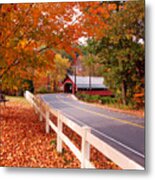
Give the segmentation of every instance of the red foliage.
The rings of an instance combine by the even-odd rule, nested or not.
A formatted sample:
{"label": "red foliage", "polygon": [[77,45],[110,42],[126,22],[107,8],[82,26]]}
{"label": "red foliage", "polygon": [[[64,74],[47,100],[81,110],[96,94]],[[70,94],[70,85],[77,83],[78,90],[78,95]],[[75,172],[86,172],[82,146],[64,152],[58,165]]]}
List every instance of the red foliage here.
{"label": "red foliage", "polygon": [[[66,153],[62,154],[57,153],[55,144],[50,142],[56,142],[56,135],[53,131],[49,134],[45,134],[45,123],[39,121],[38,117],[28,103],[20,102],[9,102],[6,108],[0,106],[0,125],[1,129],[0,144],[0,166],[15,167],[36,167],[71,168],[80,168],[80,163],[75,157],[72,152],[68,151],[67,147],[64,147]],[[69,161],[68,159],[73,159]]]}
{"label": "red foliage", "polygon": [[[8,102],[6,107],[1,106],[0,113],[0,125],[1,129],[0,144],[0,166],[15,167],[36,167],[71,168],[80,168],[80,163],[75,156],[69,149],[66,145],[63,144],[63,153],[61,154],[56,151],[56,135],[52,130],[49,135],[45,133],[45,121],[40,122],[38,116],[34,112],[32,108],[27,102],[23,100],[21,101],[14,101]],[[91,161],[95,164],[96,168],[111,169],[120,169],[114,163],[109,160],[95,149],[96,148],[91,147]],[[71,130],[66,126],[64,126],[63,131],[80,150],[81,146],[81,139],[75,132]],[[56,118],[52,119],[55,123]]]}

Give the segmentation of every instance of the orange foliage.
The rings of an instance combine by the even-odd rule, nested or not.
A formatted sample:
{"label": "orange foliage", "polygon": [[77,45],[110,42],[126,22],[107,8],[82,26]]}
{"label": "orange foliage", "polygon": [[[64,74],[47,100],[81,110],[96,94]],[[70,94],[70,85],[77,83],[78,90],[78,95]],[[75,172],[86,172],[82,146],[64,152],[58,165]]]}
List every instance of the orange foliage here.
{"label": "orange foliage", "polygon": [[[78,39],[83,36],[88,38],[93,36],[99,40],[103,35],[102,29],[107,27],[106,20],[108,19],[110,12],[115,8],[113,4],[109,5],[103,3],[97,2],[72,2],[68,3],[66,2],[62,3],[58,2],[59,3],[47,3],[5,4],[0,4],[0,24],[1,28],[0,37],[0,49],[1,59],[0,66],[0,78],[3,78],[6,73],[9,77],[10,70],[14,71],[18,69],[22,77],[22,68],[26,68],[29,66],[36,68],[42,66],[47,66],[48,62],[52,63],[53,55],[48,54],[45,50],[52,49],[62,49],[69,53],[75,59],[75,52],[77,52],[77,48],[75,48],[78,43]],[[45,51],[47,59],[40,58],[43,54]],[[43,52],[39,50],[43,46],[45,47]],[[38,61],[34,60],[38,58]],[[23,67],[19,68],[16,66]]]}
{"label": "orange foliage", "polygon": [[[17,167],[37,167],[60,168],[80,168],[80,163],[73,153],[69,149],[66,145],[63,144],[63,153],[61,154],[56,151],[56,134],[52,130],[50,134],[45,134],[45,121],[40,122],[38,116],[34,112],[32,108],[25,100],[17,99],[11,99],[8,103],[6,108],[2,107],[0,110],[0,125],[1,129],[0,144],[1,149],[0,154],[0,166]],[[95,148],[91,147],[91,160],[95,164],[96,168],[105,169],[121,169],[101,154]],[[66,126],[65,125],[63,130],[65,134],[69,137],[78,148],[80,148],[80,140],[78,135]]]}

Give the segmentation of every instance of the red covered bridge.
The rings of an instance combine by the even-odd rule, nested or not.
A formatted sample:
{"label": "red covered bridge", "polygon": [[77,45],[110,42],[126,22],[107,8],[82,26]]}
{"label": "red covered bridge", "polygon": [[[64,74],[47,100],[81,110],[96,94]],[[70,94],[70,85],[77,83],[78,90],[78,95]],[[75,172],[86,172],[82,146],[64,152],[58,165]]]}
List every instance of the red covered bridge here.
{"label": "red covered bridge", "polygon": [[79,92],[92,95],[111,96],[113,96],[112,92],[104,85],[104,78],[102,77],[98,77],[80,76],[76,76],[70,75],[68,74],[64,81],[62,85],[63,91],[66,93],[71,93],[75,94],[75,90],[77,92]]}

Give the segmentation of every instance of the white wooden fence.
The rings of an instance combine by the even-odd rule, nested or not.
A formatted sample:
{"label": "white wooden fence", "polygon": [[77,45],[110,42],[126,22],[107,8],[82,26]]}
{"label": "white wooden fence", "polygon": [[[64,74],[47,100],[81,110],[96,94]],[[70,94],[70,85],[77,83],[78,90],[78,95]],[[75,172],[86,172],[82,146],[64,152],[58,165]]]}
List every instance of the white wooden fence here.
{"label": "white wooden fence", "polygon": [[[28,91],[25,92],[25,97],[30,104],[34,107],[35,111],[35,112],[39,114],[39,118],[42,122],[43,116],[45,120],[45,127],[46,133],[49,133],[51,127],[56,133],[57,135],[57,150],[58,152],[62,152],[62,141],[67,145],[74,154],[79,160],[81,163],[81,168],[95,168],[93,164],[90,161],[90,144],[94,147],[108,158],[118,165],[120,167],[123,169],[134,169],[141,170],[145,169],[143,167],[127,157],[123,154],[106,143],[101,140],[97,137],[91,133],[91,128],[87,126],[82,127],[60,113],[60,111],[54,109],[49,107],[45,103]],[[81,135],[82,142],[81,151],[76,147],[68,137],[64,134],[62,130],[63,128],[63,124],[65,124],[71,129],[76,132],[80,137]],[[50,113],[57,117],[57,127],[50,119]],[[43,104],[46,112],[43,111],[41,104]]]}

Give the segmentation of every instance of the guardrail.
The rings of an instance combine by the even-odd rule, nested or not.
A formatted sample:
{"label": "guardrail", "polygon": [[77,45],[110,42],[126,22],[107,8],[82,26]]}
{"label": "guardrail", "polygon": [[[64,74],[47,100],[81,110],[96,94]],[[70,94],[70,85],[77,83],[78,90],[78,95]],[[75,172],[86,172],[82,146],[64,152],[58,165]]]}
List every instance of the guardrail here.
{"label": "guardrail", "polygon": [[[31,93],[27,90],[24,95],[27,100],[33,107],[36,113],[39,113],[39,118],[41,122],[44,117],[45,119],[45,127],[46,133],[49,133],[51,127],[56,133],[57,135],[57,151],[61,153],[62,151],[62,142],[64,142],[70,149],[79,160],[81,163],[81,168],[95,168],[95,167],[90,161],[90,144],[94,147],[108,158],[118,165],[120,167],[123,169],[132,169],[143,170],[144,168],[140,165],[134,161],[130,159],[120,152],[101,140],[97,137],[91,133],[91,128],[87,126],[82,127],[60,113],[60,111],[53,109],[48,106],[40,99],[36,97]],[[76,147],[68,137],[64,134],[62,130],[63,128],[63,124],[67,125],[68,127],[74,131],[80,136],[81,136],[82,142],[81,151]],[[51,121],[50,117],[50,113],[57,117],[57,126]]]}

